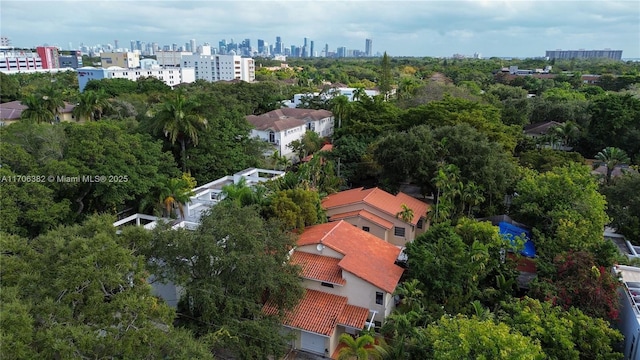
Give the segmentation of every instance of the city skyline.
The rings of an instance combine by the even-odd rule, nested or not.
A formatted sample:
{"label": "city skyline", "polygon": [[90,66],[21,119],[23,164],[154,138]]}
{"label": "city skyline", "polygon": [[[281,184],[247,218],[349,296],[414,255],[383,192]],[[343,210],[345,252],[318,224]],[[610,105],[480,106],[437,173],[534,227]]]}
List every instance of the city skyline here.
{"label": "city skyline", "polygon": [[256,1],[252,2],[204,1],[179,2],[168,1],[2,1],[0,16],[1,35],[9,38],[14,47],[28,47],[46,44],[67,48],[70,42],[76,49],[80,45],[113,44],[117,38],[120,48],[128,48],[131,40],[155,42],[161,46],[175,43],[182,47],[195,38],[199,46],[206,42],[217,48],[221,39],[238,43],[250,38],[255,48],[259,39],[273,46],[279,36],[286,46],[303,46],[305,38],[314,42],[315,52],[320,53],[328,43],[330,52],[342,48],[366,51],[365,39],[373,39],[372,54],[387,52],[392,56],[433,56],[448,57],[454,54],[492,56],[543,57],[546,50],[564,49],[606,49],[623,50],[623,58],[640,58],[640,8],[635,1],[477,1],[420,1],[400,2],[378,1],[320,1],[310,2],[288,1]]}

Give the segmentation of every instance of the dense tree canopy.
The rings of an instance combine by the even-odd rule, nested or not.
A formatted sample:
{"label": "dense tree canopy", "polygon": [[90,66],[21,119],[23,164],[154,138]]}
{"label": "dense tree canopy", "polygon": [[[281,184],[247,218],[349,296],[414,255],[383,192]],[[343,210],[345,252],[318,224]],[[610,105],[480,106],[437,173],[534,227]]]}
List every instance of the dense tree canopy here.
{"label": "dense tree canopy", "polygon": [[173,312],[168,306],[151,294],[151,288],[146,282],[147,273],[144,268],[145,259],[127,247],[136,236],[136,231],[126,231],[117,236],[111,217],[91,217],[83,226],[61,227],[31,241],[6,234],[0,236],[2,244],[2,278],[0,296],[3,300],[0,333],[3,345],[3,356],[16,359],[35,358],[75,358],[94,357],[144,359],[170,357],[212,358],[205,344],[195,340],[189,332],[172,326]]}
{"label": "dense tree canopy", "polygon": [[183,287],[184,293],[179,306],[179,324],[194,330],[197,335],[204,336],[220,329],[228,331],[232,336],[224,339],[222,345],[243,358],[265,359],[270,355],[280,354],[284,345],[284,338],[280,335],[278,318],[263,315],[262,308],[266,301],[283,312],[295,305],[302,294],[297,268],[287,263],[289,249],[294,245],[293,238],[280,230],[280,226],[271,222],[265,222],[254,207],[241,207],[235,202],[230,201],[221,203],[211,209],[210,213],[201,219],[201,224],[196,231],[187,230],[169,231],[159,228],[154,233],[151,245],[147,252],[153,260],[152,272],[162,280],[169,280]]}

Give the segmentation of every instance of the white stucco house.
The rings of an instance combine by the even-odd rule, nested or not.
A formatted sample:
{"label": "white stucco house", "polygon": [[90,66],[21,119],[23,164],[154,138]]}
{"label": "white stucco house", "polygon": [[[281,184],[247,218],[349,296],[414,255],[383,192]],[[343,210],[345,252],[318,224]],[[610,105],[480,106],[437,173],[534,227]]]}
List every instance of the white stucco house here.
{"label": "white stucco house", "polygon": [[282,108],[265,113],[261,115],[250,115],[246,117],[247,121],[253,126],[250,136],[259,138],[273,145],[275,150],[279,152],[281,156],[293,157],[294,153],[289,146],[293,141],[301,139],[307,130],[314,131],[321,137],[328,137],[333,135],[334,125],[334,118],[332,112],[325,110],[304,109],[292,108]]}

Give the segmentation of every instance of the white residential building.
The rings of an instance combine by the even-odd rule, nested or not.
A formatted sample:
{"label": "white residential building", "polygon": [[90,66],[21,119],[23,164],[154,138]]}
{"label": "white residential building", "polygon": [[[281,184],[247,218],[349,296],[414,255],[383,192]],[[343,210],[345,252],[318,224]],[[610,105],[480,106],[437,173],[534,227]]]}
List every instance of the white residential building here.
{"label": "white residential building", "polygon": [[314,131],[321,137],[328,137],[333,135],[334,125],[334,118],[332,113],[327,110],[321,110],[290,108],[284,108],[271,111],[261,115],[250,115],[246,117],[248,122],[254,127],[251,132],[251,137],[257,137],[274,145],[275,149],[279,152],[281,156],[293,157],[293,151],[289,146],[293,141],[301,139],[307,130]]}
{"label": "white residential building", "polygon": [[162,51],[158,50],[155,55],[159,65],[167,67],[180,67],[182,64],[182,56],[190,56],[194,54],[192,52],[174,51]]}
{"label": "white residential building", "polygon": [[195,75],[197,80],[205,80],[210,82],[240,80],[248,82],[255,82],[255,65],[254,60],[250,58],[246,58],[236,55],[214,55],[208,54],[203,50],[203,54],[182,55],[182,67],[195,68]]}
{"label": "white residential building", "polygon": [[184,83],[191,83],[196,81],[194,68],[167,68],[153,67],[149,69],[130,69],[118,67],[101,68],[89,67],[83,67],[77,69],[78,82],[81,93],[89,81],[94,80],[121,78],[137,81],[141,77],[154,77],[162,81],[166,84],[171,87]]}

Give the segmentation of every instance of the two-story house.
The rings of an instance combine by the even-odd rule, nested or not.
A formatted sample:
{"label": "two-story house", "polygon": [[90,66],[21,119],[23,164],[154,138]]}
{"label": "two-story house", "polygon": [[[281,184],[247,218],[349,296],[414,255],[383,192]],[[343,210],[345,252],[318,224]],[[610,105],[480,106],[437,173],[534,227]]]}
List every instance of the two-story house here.
{"label": "two-story house", "polygon": [[[426,217],[429,209],[428,204],[401,192],[394,196],[376,187],[371,189],[357,188],[331,194],[322,200],[322,205],[330,221],[336,221],[343,220],[396,246],[403,247],[406,243],[414,240],[416,236],[426,231],[428,225]],[[407,217],[401,214],[407,210],[402,205],[411,210],[412,216]]]}
{"label": "two-story house", "polygon": [[[356,334],[364,328],[379,327],[396,306],[393,294],[404,270],[395,264],[400,249],[344,221],[338,221],[307,227],[300,236],[290,258],[291,262],[300,266],[303,284],[306,289],[304,297],[296,307],[286,315],[284,325],[287,332],[291,332],[296,336],[291,344],[292,348],[331,357],[338,347],[340,335],[344,333]],[[265,308],[265,313],[273,313],[274,309],[267,304]]]}
{"label": "two-story house", "polygon": [[274,110],[260,115],[250,115],[246,117],[247,121],[253,126],[251,133],[251,137],[257,137],[274,145],[276,150],[283,156],[293,157],[294,152],[288,145],[295,140],[300,140],[304,135],[306,131],[314,131],[321,137],[327,137],[333,135],[334,123],[334,119],[333,114],[329,111],[323,110],[288,108]]}

